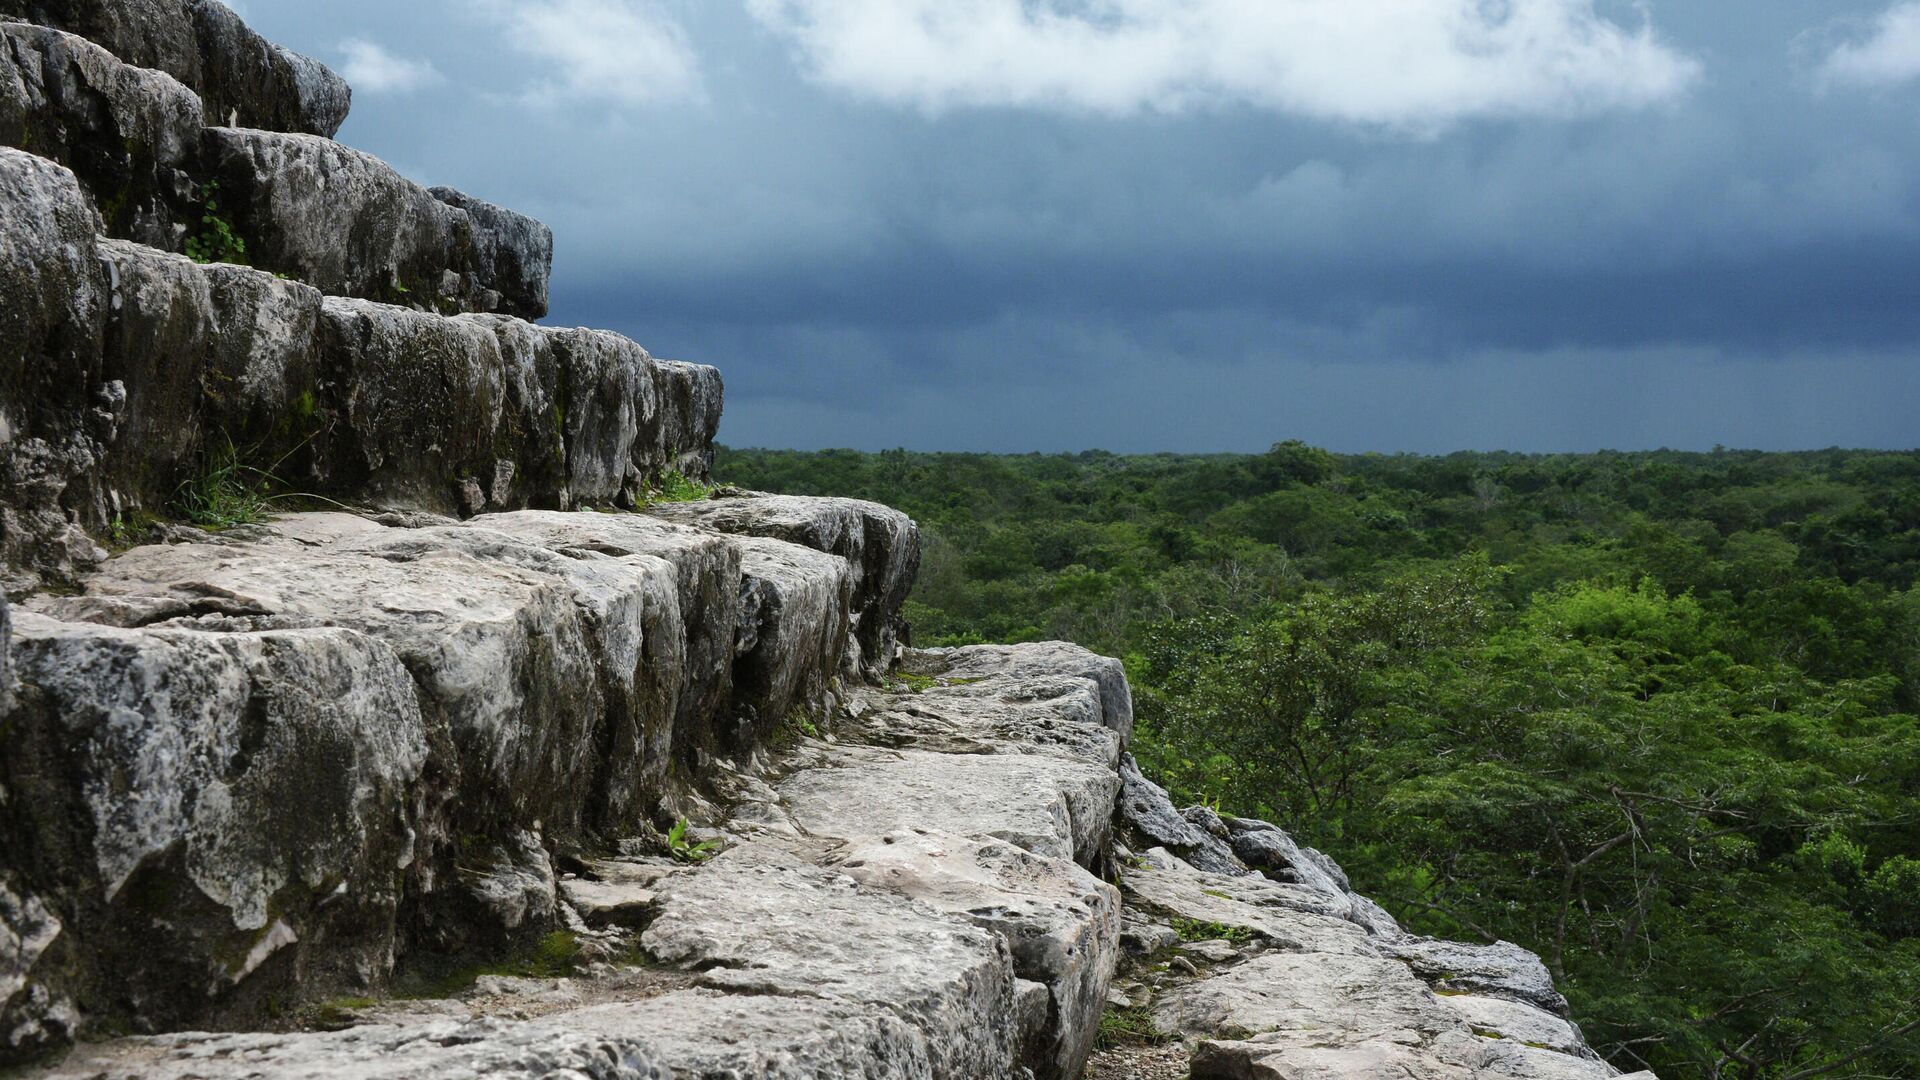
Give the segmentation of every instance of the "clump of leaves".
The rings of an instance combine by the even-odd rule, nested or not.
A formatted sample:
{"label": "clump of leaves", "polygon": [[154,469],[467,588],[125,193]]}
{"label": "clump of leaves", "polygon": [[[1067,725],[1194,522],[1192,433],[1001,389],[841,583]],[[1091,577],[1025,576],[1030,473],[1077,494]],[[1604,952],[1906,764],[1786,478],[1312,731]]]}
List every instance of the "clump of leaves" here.
{"label": "clump of leaves", "polygon": [[221,262],[246,264],[247,254],[245,241],[220,213],[217,181],[209,181],[201,190],[202,204],[201,231],[187,239],[186,253],[194,262],[211,263]]}
{"label": "clump of leaves", "polygon": [[689,824],[687,820],[681,819],[675,823],[667,835],[667,843],[670,854],[678,861],[690,863],[704,862],[717,852],[719,844],[712,841],[693,842],[688,836]]}
{"label": "clump of leaves", "polygon": [[1171,922],[1172,927],[1182,940],[1188,942],[1218,940],[1224,940],[1238,944],[1251,940],[1254,935],[1252,931],[1244,927],[1227,925],[1222,923],[1175,917]]}
{"label": "clump of leaves", "polygon": [[680,471],[670,470],[663,474],[646,496],[649,503],[682,503],[703,501],[710,497],[713,491],[712,487],[690,478]]}

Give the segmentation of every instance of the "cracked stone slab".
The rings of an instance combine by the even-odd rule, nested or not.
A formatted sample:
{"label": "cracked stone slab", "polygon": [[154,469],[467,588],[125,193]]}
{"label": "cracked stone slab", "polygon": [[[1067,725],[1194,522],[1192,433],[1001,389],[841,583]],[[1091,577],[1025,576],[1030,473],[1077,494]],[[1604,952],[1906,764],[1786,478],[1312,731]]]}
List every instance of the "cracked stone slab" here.
{"label": "cracked stone slab", "polygon": [[1120,896],[1117,890],[1070,861],[1037,856],[1005,842],[967,838],[913,828],[851,844],[831,864],[862,884],[891,891],[970,921],[1001,936],[1011,949],[1017,976],[1043,987],[1038,1025],[1022,1024],[1042,1033],[1042,1044],[1028,1061],[1039,1077],[1076,1077],[1092,1051],[1118,954]]}
{"label": "cracked stone slab", "polygon": [[812,754],[809,766],[775,785],[788,816],[799,828],[815,836],[846,839],[887,834],[905,828],[921,827],[962,835],[979,834],[1005,840],[1040,855],[1092,865],[1104,858],[1117,779],[1110,771],[1088,763],[1041,755],[967,755],[853,746],[821,747]]}
{"label": "cracked stone slab", "polygon": [[1058,756],[1093,763],[1111,771],[1118,766],[1122,742],[1118,733],[1103,725],[1099,686],[1090,679],[1068,675],[1042,675],[1025,678],[999,675],[938,685],[915,693],[901,694],[870,690],[856,692],[851,720],[840,723],[835,734],[863,744],[955,754],[1037,754]]}
{"label": "cracked stone slab", "polygon": [[1310,889],[1256,877],[1209,874],[1187,866],[1159,848],[1122,870],[1121,884],[1132,904],[1202,924],[1215,924],[1254,932],[1284,948],[1330,954],[1374,955],[1365,930],[1343,916],[1345,911],[1336,901]]}
{"label": "cracked stone slab", "polygon": [[1132,697],[1122,663],[1067,642],[1047,642],[1017,645],[986,645],[911,651],[903,658],[902,668],[915,674],[953,679],[1007,675],[1022,679],[1042,675],[1066,675],[1087,678],[1099,685],[1103,723],[1127,741],[1131,736],[1133,721]]}
{"label": "cracked stone slab", "polygon": [[1007,1070],[1015,1055],[1014,965],[1008,946],[999,936],[888,890],[861,886],[849,873],[812,866],[784,849],[765,844],[745,844],[726,851],[693,873],[669,878],[659,885],[658,913],[641,938],[642,948],[659,961],[693,971],[708,988],[785,998],[822,998],[893,1016],[925,1035],[928,1059],[936,1076],[992,1075]]}

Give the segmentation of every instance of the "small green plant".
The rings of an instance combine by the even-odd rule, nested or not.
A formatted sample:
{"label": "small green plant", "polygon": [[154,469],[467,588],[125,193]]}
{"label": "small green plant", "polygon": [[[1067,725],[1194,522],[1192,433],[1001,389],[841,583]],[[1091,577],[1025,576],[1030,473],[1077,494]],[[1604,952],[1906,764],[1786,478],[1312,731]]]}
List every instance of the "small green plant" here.
{"label": "small green plant", "polygon": [[1171,925],[1182,941],[1190,942],[1216,940],[1225,940],[1238,944],[1251,940],[1255,933],[1248,928],[1185,918],[1173,918]]}
{"label": "small green plant", "polygon": [[275,497],[272,490],[279,482],[272,472],[243,463],[241,452],[230,438],[224,439],[209,452],[201,474],[183,484],[175,495],[176,508],[187,521],[204,528],[221,529],[260,522],[268,514]]}
{"label": "small green plant", "polygon": [[1096,1037],[1096,1048],[1105,1050],[1133,1047],[1164,1045],[1171,1039],[1156,1029],[1147,1010],[1139,1007],[1129,1007],[1125,1009],[1110,1010],[1102,1016]]}
{"label": "small green plant", "polygon": [[810,738],[818,738],[820,733],[812,717],[804,707],[797,706],[787,713],[786,726],[789,730]]}
{"label": "small green plant", "polygon": [[246,243],[220,213],[217,181],[209,181],[201,190],[202,206],[201,231],[187,239],[186,254],[194,261],[200,263],[246,263]]}
{"label": "small green plant", "polygon": [[360,1011],[376,1006],[378,1001],[369,997],[341,997],[322,1002],[313,1007],[309,1019],[310,1025],[319,1030],[329,1031],[346,1029],[360,1023]]}
{"label": "small green plant", "polygon": [[651,503],[680,503],[704,501],[712,494],[712,488],[688,477],[683,473],[676,470],[670,470],[663,474],[648,493],[647,501]]}
{"label": "small green plant", "polygon": [[936,678],[905,672],[900,672],[895,676],[911,693],[919,694],[938,687],[942,684]]}
{"label": "small green plant", "polygon": [[671,856],[678,861],[690,863],[704,862],[717,852],[718,844],[712,841],[693,842],[688,837],[689,822],[682,818],[672,827],[667,836],[667,843]]}

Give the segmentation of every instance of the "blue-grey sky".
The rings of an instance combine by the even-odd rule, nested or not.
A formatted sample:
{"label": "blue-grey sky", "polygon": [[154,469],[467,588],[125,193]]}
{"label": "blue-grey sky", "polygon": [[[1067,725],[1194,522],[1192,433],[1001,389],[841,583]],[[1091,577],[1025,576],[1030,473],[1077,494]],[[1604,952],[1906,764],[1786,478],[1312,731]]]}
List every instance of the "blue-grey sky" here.
{"label": "blue-grey sky", "polygon": [[612,327],[664,356],[718,364],[728,377],[727,443],[743,446],[1022,450],[1255,450],[1289,437],[1347,450],[1920,446],[1920,0],[303,0],[234,2],[271,38],[332,63],[356,84],[355,110],[340,136],[426,183],[444,183],[543,218],[557,234],[552,322]]}

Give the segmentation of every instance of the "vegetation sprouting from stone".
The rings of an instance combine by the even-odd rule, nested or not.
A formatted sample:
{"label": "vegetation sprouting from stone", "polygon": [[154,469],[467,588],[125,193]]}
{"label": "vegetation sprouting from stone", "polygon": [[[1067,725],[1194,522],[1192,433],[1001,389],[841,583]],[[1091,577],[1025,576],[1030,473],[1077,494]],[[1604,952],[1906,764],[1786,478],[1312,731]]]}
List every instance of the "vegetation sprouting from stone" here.
{"label": "vegetation sprouting from stone", "polygon": [[1520,943],[1548,960],[1592,1044],[1617,1065],[1672,1079],[1909,1076],[1920,1057],[1920,543],[1920,452],[1342,455],[1286,442],[1259,456],[1015,456],[721,451],[718,480],[774,493],[858,495],[909,511],[929,534],[924,567],[907,612],[921,645],[1064,638],[1126,659],[1139,713],[1135,752],[1178,799],[1277,822],[1340,859],[1356,885],[1421,933]]}
{"label": "vegetation sprouting from stone", "polygon": [[713,488],[689,477],[678,470],[667,470],[647,493],[647,501],[651,503],[677,503],[702,501],[712,496]]}
{"label": "vegetation sprouting from stone", "polygon": [[247,454],[224,436],[207,452],[200,473],[182,484],[175,495],[174,508],[179,515],[192,524],[206,528],[221,529],[263,521],[272,508],[280,482],[271,470],[247,463]]}
{"label": "vegetation sprouting from stone", "polygon": [[1096,1037],[1096,1048],[1103,1050],[1133,1047],[1162,1045],[1171,1040],[1154,1027],[1148,1010],[1134,1007],[1110,1009],[1102,1016]]}
{"label": "vegetation sprouting from stone", "polygon": [[703,862],[712,857],[718,850],[719,845],[713,841],[695,841],[689,838],[689,821],[682,819],[674,824],[667,835],[667,846],[672,857],[678,861],[690,863]]}
{"label": "vegetation sprouting from stone", "polygon": [[209,181],[201,190],[201,230],[187,238],[185,251],[189,258],[198,263],[247,263],[247,250],[245,241],[221,213],[217,181]]}

